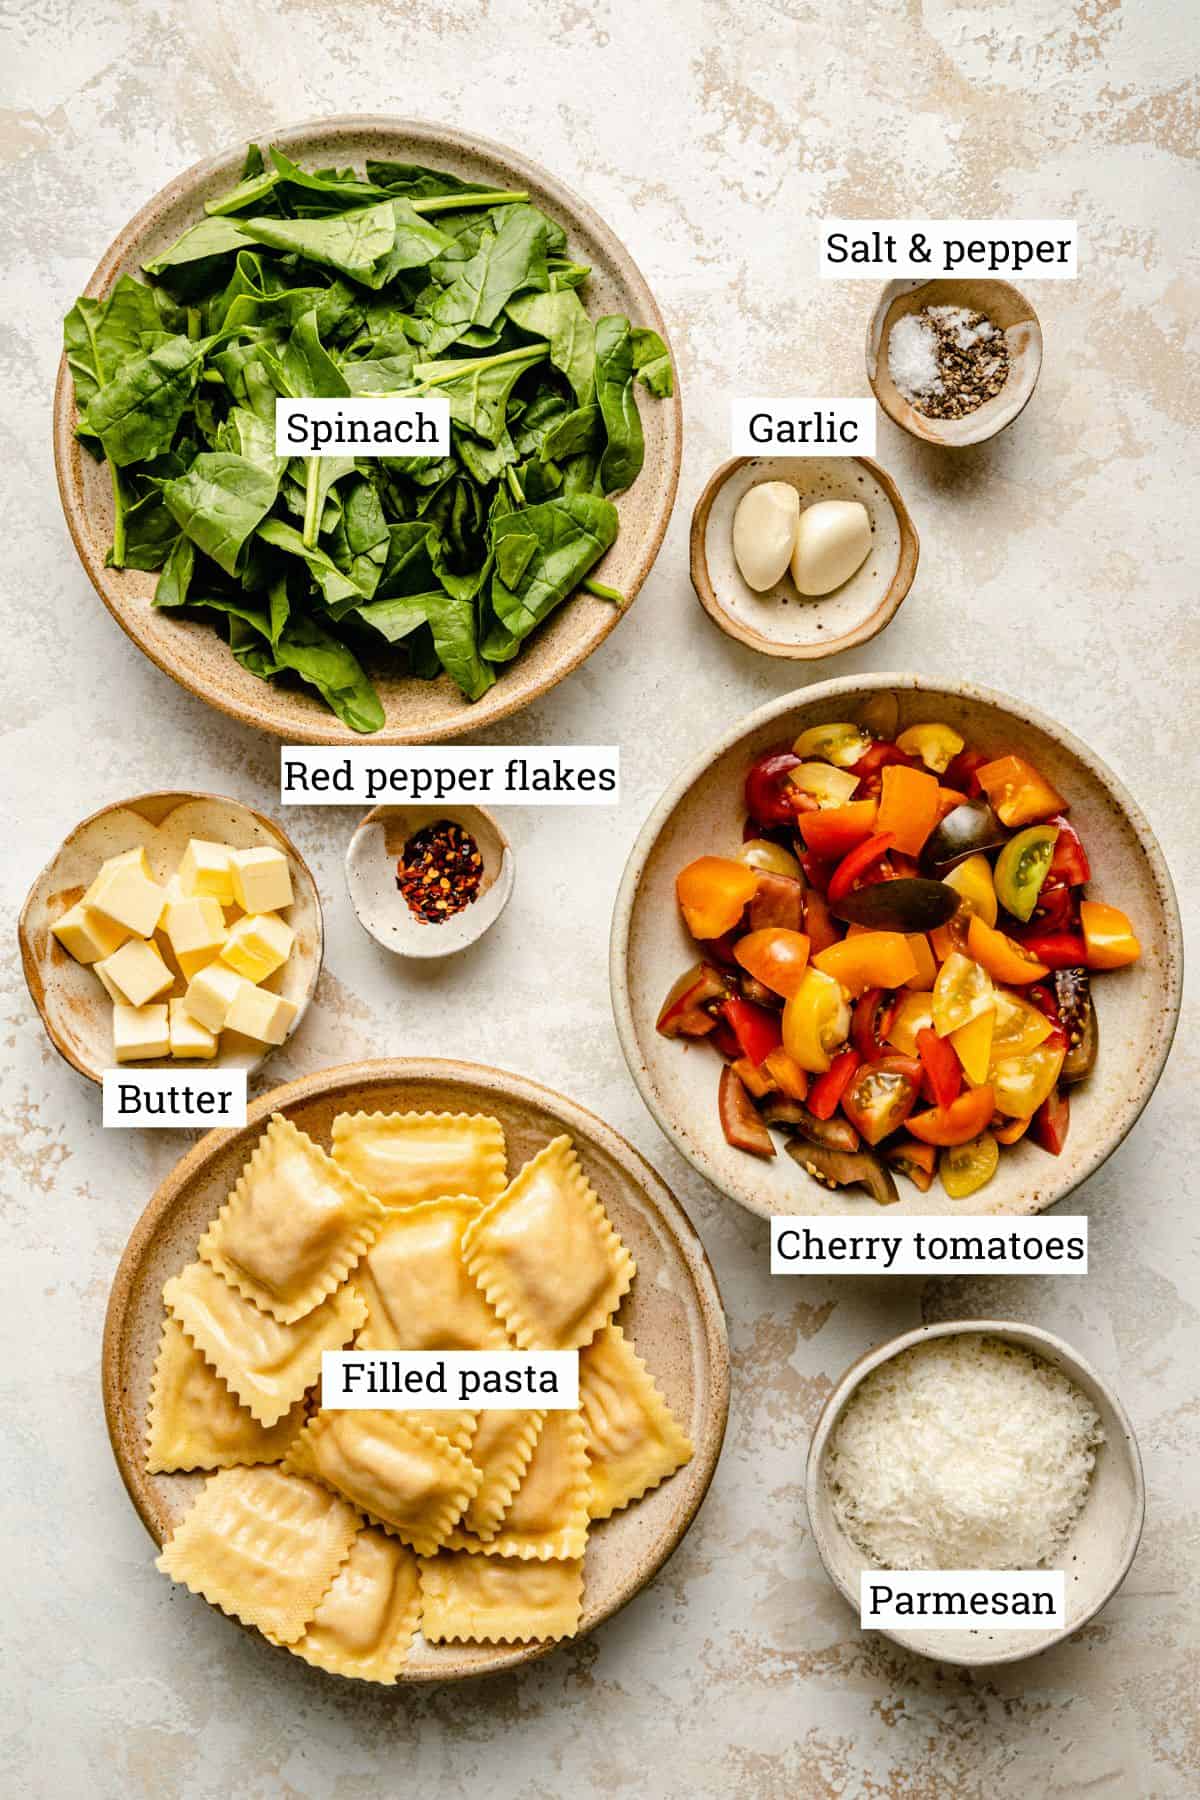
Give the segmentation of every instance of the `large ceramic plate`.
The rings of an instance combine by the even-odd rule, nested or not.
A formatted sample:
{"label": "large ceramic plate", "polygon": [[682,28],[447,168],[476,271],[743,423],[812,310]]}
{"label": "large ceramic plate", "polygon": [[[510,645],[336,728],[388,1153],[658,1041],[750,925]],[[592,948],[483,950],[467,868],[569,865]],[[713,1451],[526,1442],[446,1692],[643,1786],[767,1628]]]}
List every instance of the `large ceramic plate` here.
{"label": "large ceramic plate", "polygon": [[[147,1475],[144,1436],[149,1386],[162,1327],[162,1283],[194,1258],[197,1239],[222,1202],[271,1112],[279,1111],[328,1147],[333,1117],[346,1110],[482,1111],[498,1117],[505,1131],[511,1172],[551,1138],[570,1133],[588,1177],[638,1265],[637,1278],[617,1317],[625,1325],[696,1448],[691,1463],[639,1502],[592,1528],[587,1551],[581,1635],[608,1618],[656,1574],[686,1532],[704,1498],[720,1452],[728,1405],[728,1349],[720,1296],[699,1237],[663,1182],[631,1147],[597,1118],[546,1087],[497,1070],[458,1062],[402,1060],[347,1065],[278,1088],[249,1107],[244,1129],[207,1135],[160,1186],[131,1235],[114,1280],[105,1327],[102,1372],[107,1423],[118,1465],[133,1503],[156,1544],[172,1532],[203,1482],[201,1475]],[[419,1636],[401,1681],[448,1680],[508,1668],[542,1655],[554,1645],[428,1645]]]}
{"label": "large ceramic plate", "polygon": [[[1024,1142],[1003,1153],[998,1174],[971,1202],[971,1212],[1030,1214],[1050,1207],[1096,1170],[1127,1134],[1153,1091],[1173,1039],[1181,999],[1183,951],[1177,901],[1161,851],[1145,816],[1113,773],[1078,739],[1030,706],[969,684],[944,685],[909,674],[882,674],[830,680],[770,703],[736,724],[674,782],[650,814],[627,864],[614,912],[610,968],[613,1003],[623,1051],[646,1105],[679,1149],[712,1184],[755,1213],[873,1214],[878,1210],[865,1193],[823,1188],[785,1154],[764,1162],[726,1144],[717,1117],[717,1058],[703,1045],[662,1038],[654,1028],[659,1008],[674,979],[697,959],[674,899],[675,875],[701,853],[734,854],[742,841],[744,777],[755,757],[817,723],[857,719],[862,705],[880,691],[897,695],[900,729],[915,721],[943,719],[984,751],[1025,753],[1067,799],[1089,851],[1095,895],[1128,911],[1143,946],[1139,964],[1099,978],[1094,989],[1101,1030],[1100,1056],[1090,1080],[1072,1091],[1070,1136],[1057,1159]],[[938,1182],[924,1195],[904,1179],[896,1212],[935,1214],[950,1210]]]}
{"label": "large ceramic plate", "polygon": [[[262,681],[238,666],[220,635],[209,625],[178,620],[151,607],[157,575],[109,568],[104,563],[111,541],[112,507],[107,467],[87,454],[76,438],[73,387],[64,357],[60,366],[54,406],[54,454],[61,498],[73,541],[94,587],[119,624],[159,668],[211,705],[254,726],[293,741],[336,744],[362,741],[307,690]],[[366,115],[315,121],[264,135],[304,167],[363,165],[367,156],[430,164],[490,188],[521,188],[568,233],[572,254],[592,268],[585,297],[593,318],[617,312],[668,337],[654,297],[632,258],[597,214],[540,166],[497,144],[433,124]],[[385,724],[370,742],[425,743],[488,727],[541,695],[583,662],[629,610],[584,593],[565,603],[504,671],[488,694],[472,706],[445,675],[432,684],[397,674],[395,657],[367,663],[387,715]],[[631,490],[616,497],[621,534],[593,574],[633,600],[653,564],[670,516],[678,479],[682,428],[678,389],[674,399],[641,404],[646,462]],[[109,247],[83,292],[103,297],[122,274],[135,274],[200,217],[204,201],[231,186],[240,176],[245,144],[185,171],[140,209]]]}

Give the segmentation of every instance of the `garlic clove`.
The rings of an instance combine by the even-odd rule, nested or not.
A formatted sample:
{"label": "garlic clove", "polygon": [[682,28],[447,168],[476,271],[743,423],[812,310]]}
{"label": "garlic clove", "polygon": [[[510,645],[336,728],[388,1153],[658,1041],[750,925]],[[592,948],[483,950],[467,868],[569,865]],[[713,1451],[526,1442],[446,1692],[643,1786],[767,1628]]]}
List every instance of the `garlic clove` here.
{"label": "garlic clove", "polygon": [[792,576],[799,593],[809,597],[825,595],[843,585],[864,562],[871,549],[871,520],[866,507],[858,501],[821,501],[805,509],[799,519],[791,561]]}
{"label": "garlic clove", "polygon": [[732,539],[734,558],[747,585],[758,593],[768,590],[784,576],[791,559],[800,517],[799,496],[795,488],[783,481],[767,481],[750,488],[738,503],[733,520]]}

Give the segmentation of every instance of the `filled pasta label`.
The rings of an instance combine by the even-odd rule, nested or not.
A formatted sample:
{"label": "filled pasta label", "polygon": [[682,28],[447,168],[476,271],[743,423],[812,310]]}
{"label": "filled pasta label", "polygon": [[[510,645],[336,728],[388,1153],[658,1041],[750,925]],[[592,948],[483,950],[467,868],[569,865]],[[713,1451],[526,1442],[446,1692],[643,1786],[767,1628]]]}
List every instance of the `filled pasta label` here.
{"label": "filled pasta label", "polygon": [[355,1351],[325,1351],[322,1358],[322,1407],[326,1410],[366,1409],[414,1411],[440,1411],[456,1406],[463,1408],[565,1410],[579,1406],[578,1351],[549,1351],[369,1352]]}

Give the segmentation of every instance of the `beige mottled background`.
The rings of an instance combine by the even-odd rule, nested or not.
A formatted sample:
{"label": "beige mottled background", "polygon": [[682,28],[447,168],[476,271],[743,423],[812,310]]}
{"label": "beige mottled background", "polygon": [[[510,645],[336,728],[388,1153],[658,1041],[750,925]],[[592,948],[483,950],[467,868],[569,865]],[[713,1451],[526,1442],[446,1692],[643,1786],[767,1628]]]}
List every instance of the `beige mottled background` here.
{"label": "beige mottled background", "polygon": [[[96,1369],[108,1282],[132,1221],[184,1142],[99,1131],[98,1096],[48,1049],[10,954],[0,1052],[4,1434],[0,1446],[6,1671],[0,1789],[24,1796],[549,1796],[680,1795],[966,1797],[1195,1795],[1200,1789],[1197,1653],[1200,1411],[1194,1014],[1141,1126],[1086,1191],[1094,1271],[1087,1279],[840,1283],[770,1280],[764,1227],[710,1192],[668,1148],[631,1088],[612,1029],[604,964],[608,918],[623,860],[654,797],[699,743],[795,679],[722,640],[694,604],[686,574],[687,515],[724,441],[732,392],[861,393],[866,284],[817,282],[812,221],[823,214],[1078,217],[1081,279],[1033,287],[1047,336],[1044,382],[1023,419],[994,447],[938,460],[880,421],[879,455],[904,490],[922,535],[921,571],[906,608],[881,640],[835,665],[969,676],[1025,697],[1067,721],[1122,772],[1160,833],[1185,905],[1195,893],[1197,485],[1197,9],[1153,0],[894,0],[870,7],[825,0],[435,0],[412,6],[308,0],[8,0],[2,57],[5,703],[3,900],[7,931],[28,882],[70,824],[102,803],[151,787],[195,784],[272,806],[278,772],[273,744],[210,713],[139,657],[92,595],[62,525],[48,452],[59,316],[122,221],[179,168],[248,134],[322,113],[375,109],[450,121],[528,151],[592,201],[630,245],[661,300],[678,354],[688,431],[678,510],[658,564],[632,616],[579,674],[500,734],[506,740],[620,741],[626,789],[620,810],[509,815],[521,865],[515,902],[485,947],[446,970],[397,969],[351,918],[340,865],[351,814],[290,813],[326,905],[330,953],[317,1007],[270,1073],[277,1079],[362,1055],[428,1051],[495,1061],[559,1086],[625,1130],[674,1184],[702,1231],[725,1293],[735,1365],[731,1428],[712,1494],[660,1581],[603,1630],[522,1674],[446,1692],[358,1692],[281,1657],[157,1575],[108,1453]],[[833,1377],[865,1346],[917,1320],[994,1311],[1059,1329],[1113,1377],[1140,1431],[1151,1499],[1143,1548],[1122,1593],[1090,1628],[1051,1655],[991,1676],[942,1669],[862,1634],[819,1570],[803,1514],[802,1475],[808,1430]]]}

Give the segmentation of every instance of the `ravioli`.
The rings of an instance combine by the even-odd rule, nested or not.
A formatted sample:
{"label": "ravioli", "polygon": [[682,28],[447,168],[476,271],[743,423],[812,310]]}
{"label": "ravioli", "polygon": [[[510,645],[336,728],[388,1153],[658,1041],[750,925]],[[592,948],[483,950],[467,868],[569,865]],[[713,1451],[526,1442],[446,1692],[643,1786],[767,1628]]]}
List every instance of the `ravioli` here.
{"label": "ravioli", "polygon": [[479,1487],[480,1473],[462,1451],[411,1416],[376,1408],[321,1412],[296,1438],[285,1465],[291,1472],[321,1481],[425,1555],[432,1554],[448,1537]]}
{"label": "ravioli", "polygon": [[338,1287],[376,1237],[385,1215],[379,1202],[348,1175],[323,1149],[282,1115],[275,1114],[217,1216],[199,1242],[198,1254],[243,1294],[282,1323],[292,1323],[306,1315]]}
{"label": "ravioli", "polygon": [[421,1562],[422,1632],[430,1643],[449,1641],[510,1642],[559,1639],[573,1636],[578,1628],[582,1604],[583,1558],[561,1561],[524,1560],[457,1552],[445,1552]]}
{"label": "ravioli", "polygon": [[645,1365],[621,1327],[609,1323],[579,1355],[579,1399],[588,1452],[591,1489],[590,1514],[593,1519],[605,1518],[641,1497],[691,1459],[694,1446],[674,1418]]}
{"label": "ravioli", "polygon": [[541,1560],[578,1558],[584,1554],[588,1532],[590,1487],[584,1429],[578,1411],[556,1410],[547,1413],[526,1471],[496,1533],[486,1541],[473,1541],[459,1532],[450,1541],[453,1548],[481,1554]]}
{"label": "ravioli", "polygon": [[298,1641],[349,1553],[361,1523],[354,1509],[326,1488],[273,1467],[232,1468],[213,1475],[155,1562],[157,1568],[231,1615],[286,1644]]}
{"label": "ravioli", "polygon": [[488,1203],[502,1191],[507,1177],[504,1132],[498,1120],[486,1115],[415,1113],[358,1113],[337,1115],[332,1128],[332,1155],[341,1167],[388,1207],[403,1207],[450,1195],[466,1195]]}
{"label": "ravioli", "polygon": [[419,1567],[415,1554],[392,1536],[365,1526],[354,1540],[350,1553],[318,1606],[302,1638],[289,1646],[291,1652],[318,1668],[340,1676],[392,1685],[409,1655],[421,1610]]}
{"label": "ravioli", "polygon": [[486,1410],[479,1415],[470,1453],[481,1474],[480,1486],[464,1514],[463,1525],[478,1538],[485,1540],[495,1535],[528,1468],[541,1427],[547,1415],[541,1411]]}
{"label": "ravioli", "polygon": [[468,1268],[519,1348],[568,1349],[584,1346],[613,1314],[636,1273],[634,1260],[614,1230],[597,1195],[588,1182],[569,1138],[562,1135],[545,1146],[464,1232],[463,1253]]}
{"label": "ravioli", "polygon": [[305,1419],[303,1404],[298,1403],[269,1427],[258,1422],[250,1411],[241,1404],[187,1336],[175,1317],[165,1318],[152,1381],[147,1434],[147,1469],[152,1473],[207,1470],[280,1461]]}
{"label": "ravioli", "polygon": [[322,1352],[342,1348],[365,1319],[365,1304],[350,1286],[344,1286],[295,1323],[282,1324],[246,1299],[206,1263],[196,1262],[164,1284],[163,1300],[189,1337],[236,1396],[260,1423],[269,1427],[289,1411],[320,1375]]}
{"label": "ravioli", "polygon": [[466,1226],[483,1210],[480,1200],[464,1195],[427,1201],[387,1214],[378,1237],[355,1273],[354,1285],[367,1304],[367,1320],[357,1339],[360,1348],[378,1350],[494,1350],[508,1347],[508,1335],[462,1262],[461,1243]]}

